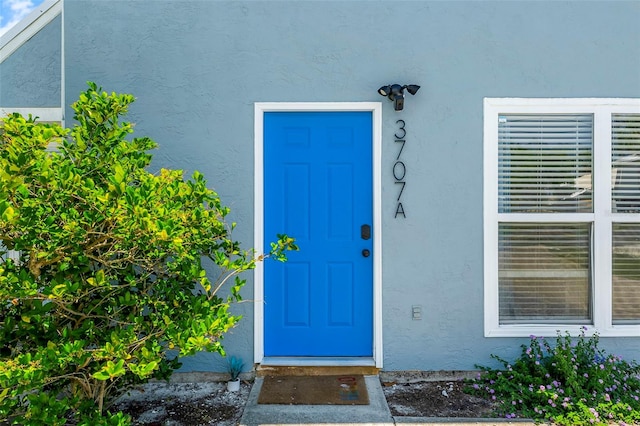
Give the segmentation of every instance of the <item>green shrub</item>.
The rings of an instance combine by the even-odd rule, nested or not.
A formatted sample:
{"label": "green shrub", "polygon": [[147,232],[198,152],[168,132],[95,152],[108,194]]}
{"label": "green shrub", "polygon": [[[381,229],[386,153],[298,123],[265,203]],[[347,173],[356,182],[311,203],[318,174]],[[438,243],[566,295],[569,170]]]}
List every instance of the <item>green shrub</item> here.
{"label": "green shrub", "polygon": [[484,371],[466,387],[468,392],[493,399],[498,404],[497,413],[508,418],[523,417],[549,421],[561,425],[604,425],[612,422],[633,423],[640,421],[640,368],[635,361],[627,362],[616,356],[607,354],[598,347],[599,339],[597,333],[587,339],[584,326],[581,335],[574,339],[568,334],[562,335],[558,333],[555,346],[551,346],[545,339],[531,336],[529,345],[522,345],[522,355],[514,362],[508,362],[495,355],[491,356],[504,366],[498,369],[476,366]]}
{"label": "green shrub", "polygon": [[[125,139],[132,131],[132,124],[119,121],[135,98],[127,94],[106,94],[92,83],[73,105],[77,125],[70,131],[53,124],[42,124],[14,113],[4,118],[0,134],[0,242],[5,248],[0,250],[0,423],[7,420],[23,424],[61,424],[112,425],[127,424],[130,420],[120,413],[108,413],[109,403],[127,387],[154,378],[166,378],[180,365],[178,359],[204,350],[225,354],[220,340],[241,318],[228,312],[230,304],[240,299],[240,289],[245,281],[237,275],[252,268],[266,256],[243,250],[231,237],[233,225],[224,223],[229,210],[197,171],[186,181],[179,170],[162,170],[156,175],[145,170],[152,158],[148,151],[157,145],[148,138]],[[293,239],[281,235],[269,254],[284,261],[284,250],[296,249]],[[15,261],[5,256],[6,248],[20,253]],[[228,297],[217,294],[225,283],[229,283]],[[56,153],[46,150],[52,142],[60,144]],[[210,281],[206,271],[212,271],[218,278]]]}

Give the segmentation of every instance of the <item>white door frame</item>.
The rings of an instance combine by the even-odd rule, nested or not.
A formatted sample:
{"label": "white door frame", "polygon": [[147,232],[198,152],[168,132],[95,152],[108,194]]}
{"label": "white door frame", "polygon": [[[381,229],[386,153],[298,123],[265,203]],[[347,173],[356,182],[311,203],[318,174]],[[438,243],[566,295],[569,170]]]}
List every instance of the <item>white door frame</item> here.
{"label": "white door frame", "polygon": [[[372,113],[373,193],[373,338],[373,360],[377,368],[383,367],[382,337],[382,266],[381,255],[382,251],[381,224],[381,163],[382,121],[382,103],[378,102],[283,103],[277,102],[255,103],[254,112],[254,133],[255,137],[254,152],[254,244],[257,253],[264,253],[264,192],[263,183],[264,163],[263,116],[265,112],[330,111],[340,112],[355,111],[368,111]],[[258,263],[254,271],[254,363],[264,363],[264,271],[262,261]],[[333,365],[354,364],[354,359],[327,358],[325,365]],[[297,360],[296,364],[300,365],[305,363]]]}

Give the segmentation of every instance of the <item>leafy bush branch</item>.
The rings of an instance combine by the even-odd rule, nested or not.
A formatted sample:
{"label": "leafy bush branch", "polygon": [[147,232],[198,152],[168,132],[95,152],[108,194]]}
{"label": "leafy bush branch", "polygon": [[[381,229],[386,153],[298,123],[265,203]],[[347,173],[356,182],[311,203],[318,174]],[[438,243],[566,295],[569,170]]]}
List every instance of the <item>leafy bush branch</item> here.
{"label": "leafy bush branch", "polygon": [[[161,170],[157,175],[147,171],[155,144],[149,137],[126,139],[133,131],[131,123],[120,121],[134,99],[131,95],[102,92],[93,82],[72,106],[78,124],[70,130],[13,114],[4,118],[0,136],[0,242],[4,246],[0,263],[0,421],[9,420],[27,424],[126,424],[128,419],[120,413],[108,414],[109,403],[128,386],[154,378],[167,378],[179,365],[178,358],[202,351],[225,353],[220,340],[241,318],[228,312],[230,304],[241,299],[239,291],[246,281],[239,275],[269,256],[285,261],[285,251],[297,248],[293,239],[282,234],[266,256],[242,249],[230,236],[234,225],[224,222],[229,210],[197,171],[187,181],[180,170]],[[222,297],[219,290],[230,281],[228,296]],[[6,256],[8,249],[20,254],[14,259]],[[51,143],[60,145],[56,152],[46,150]],[[218,276],[210,281],[206,270],[215,271]]]}

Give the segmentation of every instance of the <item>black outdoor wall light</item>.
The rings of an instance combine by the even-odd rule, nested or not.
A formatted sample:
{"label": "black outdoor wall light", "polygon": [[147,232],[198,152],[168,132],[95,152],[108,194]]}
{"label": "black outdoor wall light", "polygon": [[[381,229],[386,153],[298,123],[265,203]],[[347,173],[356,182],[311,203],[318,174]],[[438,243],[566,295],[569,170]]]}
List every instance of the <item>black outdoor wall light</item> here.
{"label": "black outdoor wall light", "polygon": [[383,96],[387,97],[394,102],[394,109],[398,111],[402,110],[404,105],[404,89],[406,89],[411,95],[415,95],[420,88],[420,85],[405,85],[394,84],[390,85],[383,86],[378,89],[378,93]]}

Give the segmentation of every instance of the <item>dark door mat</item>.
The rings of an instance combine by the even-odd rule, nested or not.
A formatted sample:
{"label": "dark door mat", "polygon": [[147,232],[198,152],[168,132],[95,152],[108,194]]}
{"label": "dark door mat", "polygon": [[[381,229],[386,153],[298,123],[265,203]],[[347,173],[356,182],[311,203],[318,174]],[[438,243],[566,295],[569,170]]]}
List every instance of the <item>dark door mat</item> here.
{"label": "dark door mat", "polygon": [[369,399],[364,377],[360,375],[332,375],[330,376],[265,376],[258,399],[258,404],[330,405],[369,405]]}

